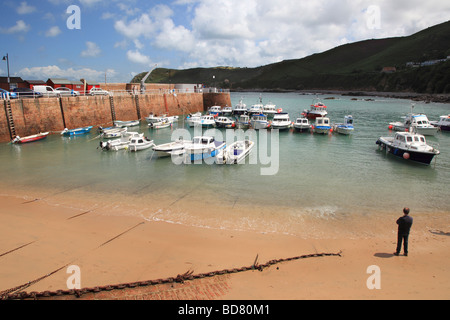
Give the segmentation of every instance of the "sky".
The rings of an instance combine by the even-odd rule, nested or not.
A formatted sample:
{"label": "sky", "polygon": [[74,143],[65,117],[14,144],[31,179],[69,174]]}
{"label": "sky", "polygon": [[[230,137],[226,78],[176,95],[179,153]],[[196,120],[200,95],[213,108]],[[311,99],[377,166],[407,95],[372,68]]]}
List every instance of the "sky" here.
{"label": "sky", "polygon": [[[434,0],[275,0],[176,0],[170,1],[130,0],[0,0],[0,58],[8,54],[11,76],[18,76],[26,80],[45,80],[49,78],[86,79],[105,82],[128,82],[138,73],[157,67],[180,69],[223,66],[238,67],[255,67],[292,59],[297,59],[328,50],[343,44],[370,39],[403,36],[407,36],[450,19],[450,1]],[[0,76],[7,76],[7,61],[0,61]]]}

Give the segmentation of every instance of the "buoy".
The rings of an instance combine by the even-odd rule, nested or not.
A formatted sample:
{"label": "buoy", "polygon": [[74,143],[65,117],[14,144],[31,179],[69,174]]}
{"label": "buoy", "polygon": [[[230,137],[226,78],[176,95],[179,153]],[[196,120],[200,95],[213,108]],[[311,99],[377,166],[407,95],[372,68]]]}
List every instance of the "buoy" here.
{"label": "buoy", "polygon": [[393,125],[389,125],[388,129],[389,127],[389,130],[391,130],[393,129]]}
{"label": "buoy", "polygon": [[406,160],[408,160],[410,158],[410,154],[406,152],[403,154],[403,158]]}

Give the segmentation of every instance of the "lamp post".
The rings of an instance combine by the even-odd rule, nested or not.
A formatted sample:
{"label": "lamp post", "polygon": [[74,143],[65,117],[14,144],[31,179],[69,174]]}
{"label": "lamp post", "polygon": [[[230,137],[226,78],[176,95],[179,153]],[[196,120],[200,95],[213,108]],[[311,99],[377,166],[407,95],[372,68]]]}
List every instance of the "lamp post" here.
{"label": "lamp post", "polygon": [[3,59],[3,61],[7,61],[7,65],[8,77],[8,84],[9,90],[11,90],[10,83],[10,78],[9,63],[9,56],[7,52],[7,55],[3,57],[2,61]]}

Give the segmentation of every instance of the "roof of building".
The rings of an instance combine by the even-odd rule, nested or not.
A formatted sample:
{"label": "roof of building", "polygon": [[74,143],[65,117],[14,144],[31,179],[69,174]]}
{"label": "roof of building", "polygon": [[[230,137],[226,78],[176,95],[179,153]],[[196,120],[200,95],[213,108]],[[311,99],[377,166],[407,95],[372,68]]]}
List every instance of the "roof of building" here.
{"label": "roof of building", "polygon": [[67,80],[69,79],[61,78],[51,78],[47,80],[50,81],[54,83],[55,84],[71,84],[71,81]]}

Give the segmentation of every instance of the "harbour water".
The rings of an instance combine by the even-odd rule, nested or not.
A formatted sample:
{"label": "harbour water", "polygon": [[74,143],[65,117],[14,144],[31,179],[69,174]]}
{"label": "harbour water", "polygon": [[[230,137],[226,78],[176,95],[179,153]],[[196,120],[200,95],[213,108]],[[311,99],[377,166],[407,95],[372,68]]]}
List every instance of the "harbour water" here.
{"label": "harbour water", "polygon": [[[441,153],[429,167],[395,158],[379,150],[375,142],[379,137],[392,135],[388,128],[389,122],[398,121],[411,110],[412,101],[372,96],[369,102],[366,97],[346,97],[321,95],[321,99],[327,106],[331,123],[343,122],[345,115],[353,115],[355,130],[351,137],[337,134],[321,135],[281,130],[278,135],[278,159],[276,175],[261,175],[261,168],[268,168],[261,161],[259,153],[262,149],[262,139],[258,139],[260,144],[253,152],[258,163],[229,166],[211,164],[175,165],[170,158],[158,158],[151,149],[134,153],[125,150],[105,152],[97,148],[100,140],[95,129],[88,135],[74,138],[64,137],[57,133],[42,141],[24,145],[0,144],[1,193],[9,195],[19,194],[29,200],[39,199],[53,205],[68,206],[99,213],[139,216],[152,221],[162,221],[203,227],[283,233],[301,236],[317,236],[325,231],[317,226],[342,226],[356,220],[364,224],[364,219],[382,218],[386,212],[399,214],[404,206],[409,206],[415,212],[428,216],[445,215],[450,211],[448,200],[450,193],[450,134],[441,131],[434,137],[427,137],[428,141],[438,146]],[[292,122],[310,105],[316,96],[296,93],[231,93],[233,107],[241,98],[248,107],[259,102],[260,94],[264,104],[272,102],[289,114]],[[142,132],[158,144],[169,142],[175,129],[183,128],[193,135],[193,129],[188,128],[180,117],[179,123],[172,128],[157,130],[149,129],[145,121],[141,121],[141,125],[129,130]],[[438,120],[439,116],[450,113],[450,104],[414,102],[414,112],[427,114],[429,120]],[[219,129],[218,136],[226,136],[226,129]],[[270,143],[273,134],[269,130],[267,139]]]}

